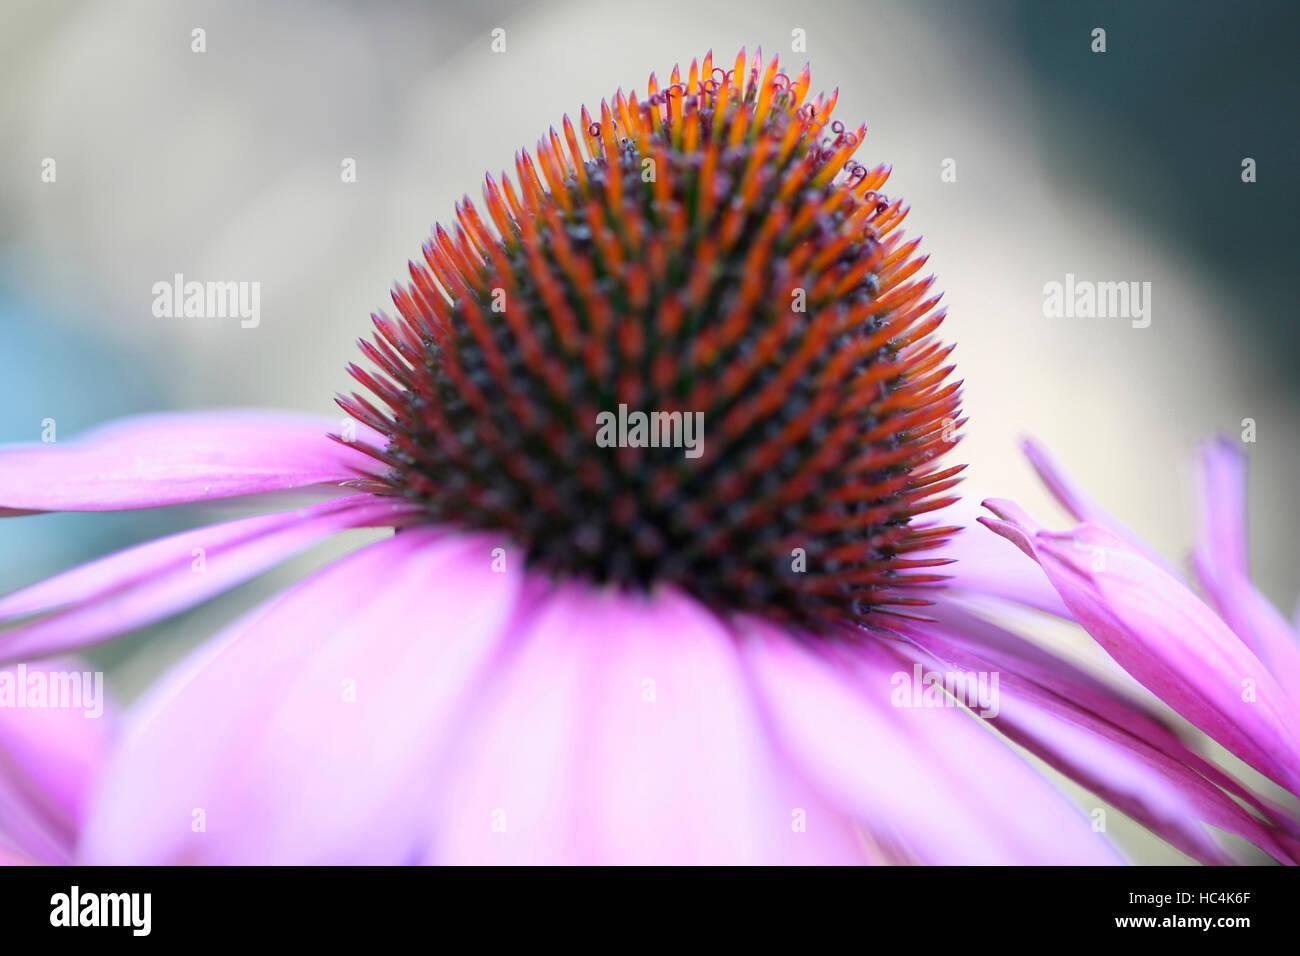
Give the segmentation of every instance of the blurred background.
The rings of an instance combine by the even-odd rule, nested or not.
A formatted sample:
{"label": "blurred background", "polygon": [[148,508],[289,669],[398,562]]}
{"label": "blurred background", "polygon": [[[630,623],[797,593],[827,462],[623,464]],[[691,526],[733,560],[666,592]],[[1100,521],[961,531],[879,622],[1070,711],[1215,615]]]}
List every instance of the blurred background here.
{"label": "blurred background", "polygon": [[[61,441],[114,416],[145,410],[267,405],[340,416],[332,403],[372,310],[389,308],[388,291],[432,229],[465,193],[478,200],[485,170],[500,171],[562,116],[712,50],[728,60],[740,46],[778,53],[792,71],[811,61],[814,89],[840,87],[837,117],[870,127],[858,161],[894,164],[888,191],[912,204],[907,233],[922,236],[951,317],[945,328],[967,388],[967,495],[1014,497],[1050,522],[1063,524],[1018,453],[1019,437],[1038,435],[1100,500],[1171,557],[1181,559],[1193,535],[1195,443],[1219,431],[1238,438],[1251,418],[1253,554],[1259,586],[1289,615],[1297,592],[1294,492],[1300,453],[1294,277],[1299,249],[1297,3],[819,0],[660,0],[648,5],[593,0],[357,3],[5,0],[0,22],[0,441],[36,441],[51,418]],[[0,593],[110,550],[213,518],[213,510],[26,518],[0,522]],[[162,667],[235,614],[331,556],[325,548],[151,631],[92,652],[121,696],[129,698]],[[155,318],[152,286],[179,273],[188,279],[260,282],[262,320]],[[1044,317],[1044,286],[1070,274],[1088,281],[1150,282],[1152,321]],[[1254,160],[1255,182],[1242,182],[1244,160]]]}

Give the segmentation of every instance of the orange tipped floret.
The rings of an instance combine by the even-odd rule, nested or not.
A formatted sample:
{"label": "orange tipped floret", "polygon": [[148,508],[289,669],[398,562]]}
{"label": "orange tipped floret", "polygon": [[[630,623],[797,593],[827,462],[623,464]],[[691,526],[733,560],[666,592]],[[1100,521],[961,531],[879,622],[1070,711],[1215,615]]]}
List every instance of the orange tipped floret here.
{"label": "orange tipped floret", "polygon": [[[722,612],[750,611],[811,627],[880,623],[879,615],[926,603],[924,592],[940,583],[942,559],[917,555],[943,545],[954,530],[917,521],[950,502],[962,467],[937,465],[960,429],[960,383],[949,382],[951,349],[932,337],[944,315],[920,271],[927,260],[898,228],[908,209],[880,192],[890,171],[853,160],[866,128],[850,129],[831,117],[837,95],[810,97],[808,67],[795,78],[743,51],[728,67],[716,66],[711,53],[661,86],[652,73],[646,94],[618,92],[593,115],[586,109],[515,158],[515,179],[486,177],[484,215],[467,199],[457,206],[454,229],[438,228],[393,298],[400,318],[376,317],[377,337],[361,347],[378,371],[350,370],[379,404],[354,394],[340,404],[389,439],[385,447],[366,449],[390,469],[373,489],[419,501],[432,521],[502,531],[524,548],[531,566],[631,588],[675,584]],[[672,445],[599,442],[601,416],[619,414],[656,415]],[[703,423],[702,443],[687,448],[686,417]]]}

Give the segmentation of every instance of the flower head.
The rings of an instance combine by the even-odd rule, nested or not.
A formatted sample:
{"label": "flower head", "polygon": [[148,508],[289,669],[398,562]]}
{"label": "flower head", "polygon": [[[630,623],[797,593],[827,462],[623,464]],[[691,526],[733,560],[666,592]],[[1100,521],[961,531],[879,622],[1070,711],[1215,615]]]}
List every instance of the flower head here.
{"label": "flower head", "polygon": [[[577,129],[569,120],[515,160],[518,185],[487,177],[485,217],[465,198],[453,232],[439,226],[393,298],[401,318],[374,317],[378,335],[361,346],[379,373],[351,368],[380,404],[353,395],[342,406],[387,439],[382,447],[361,446],[388,468],[364,487],[417,503],[428,522],[507,532],[533,566],[555,575],[643,588],[670,582],[719,611],[752,611],[806,625],[872,622],[885,608],[924,603],[914,590],[938,579],[924,570],[944,562],[923,556],[952,529],[916,527],[913,517],[943,506],[960,466],[939,470],[933,463],[955,440],[960,393],[944,363],[950,351],[931,336],[942,319],[928,281],[914,279],[925,260],[897,229],[907,209],[881,192],[888,170],[863,167],[851,159],[864,134],[831,118],[836,96],[810,98],[808,68],[794,79],[742,51],[730,69],[713,65],[712,53],[661,89],[652,74],[645,100],[620,92]],[[647,442],[600,447],[596,424],[619,408],[646,416]],[[670,439],[684,426],[708,433],[691,455]]]}

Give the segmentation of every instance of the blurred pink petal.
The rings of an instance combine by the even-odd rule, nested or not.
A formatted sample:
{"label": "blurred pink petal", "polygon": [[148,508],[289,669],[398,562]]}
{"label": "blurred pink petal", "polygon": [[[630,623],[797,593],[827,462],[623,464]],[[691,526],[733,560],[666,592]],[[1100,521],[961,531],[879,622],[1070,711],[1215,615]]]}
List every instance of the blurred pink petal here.
{"label": "blurred pink petal", "polygon": [[[78,648],[145,626],[196,605],[255,576],[345,528],[393,524],[406,512],[402,503],[362,494],[324,502],[295,511],[236,520],[172,535],[88,563],[0,599],[0,661],[27,659]],[[13,624],[17,619],[35,614],[43,616]]]}
{"label": "blurred pink petal", "polygon": [[1200,584],[1227,625],[1260,656],[1296,703],[1300,705],[1300,640],[1282,615],[1251,583],[1249,572],[1246,513],[1246,458],[1240,447],[1222,438],[1206,445],[1201,452],[1201,510],[1199,531],[1192,563]]}
{"label": "blurred pink petal", "polygon": [[127,715],[132,735],[111,763],[84,841],[82,856],[87,862],[228,863],[414,862],[423,856],[439,822],[430,807],[442,783],[433,774],[434,757],[458,729],[457,711],[510,630],[519,576],[491,571],[491,545],[482,538],[449,537],[429,529],[410,529],[356,552],[327,567],[243,621],[178,669]]}
{"label": "blurred pink petal", "polygon": [[436,805],[442,833],[429,860],[442,863],[865,863],[849,817],[832,809],[772,750],[731,634],[715,616],[691,599],[671,593],[639,597],[570,586],[549,597],[514,643],[469,713],[455,751],[439,775],[447,784]]}
{"label": "blurred pink petal", "polygon": [[327,437],[339,424],[327,419],[275,411],[235,410],[151,414],[117,421],[68,443],[0,445],[0,515],[48,511],[106,511],[154,507],[343,482],[356,477],[357,469],[373,470],[374,460]]}
{"label": "blurred pink petal", "polygon": [[908,634],[932,658],[926,666],[936,669],[1001,673],[999,712],[989,720],[1002,733],[1192,857],[1209,864],[1233,862],[1207,830],[1205,823],[1244,837],[1285,862],[1297,862],[1285,845],[1285,834],[1243,809],[1219,781],[1247,800],[1254,796],[1186,747],[1174,732],[1139,704],[1105,688],[1063,660],[1047,658],[1048,666],[1040,666],[1009,649],[1021,640],[989,623],[949,610],[939,624],[916,624]]}
{"label": "blurred pink petal", "polygon": [[764,625],[758,625],[746,651],[775,732],[798,765],[845,810],[870,824],[884,827],[923,862],[958,864],[1050,864],[1103,865],[1123,862],[1102,836],[1093,832],[1083,813],[968,713],[949,707],[904,708],[891,705],[894,674],[912,672],[912,662],[884,641],[871,640],[822,652],[795,642]]}
{"label": "blurred pink petal", "polygon": [[[86,811],[90,790],[100,770],[113,734],[115,713],[112,702],[101,697],[93,704],[87,688],[77,706],[53,706],[50,700],[39,706],[0,705],[0,859],[8,852],[11,861],[69,863]],[[82,681],[93,673],[84,662],[64,658],[0,670],[10,681],[27,680],[38,674],[49,684],[53,675],[75,676]]]}
{"label": "blurred pink petal", "polygon": [[0,843],[0,866],[26,866],[39,865],[44,861],[8,848]]}

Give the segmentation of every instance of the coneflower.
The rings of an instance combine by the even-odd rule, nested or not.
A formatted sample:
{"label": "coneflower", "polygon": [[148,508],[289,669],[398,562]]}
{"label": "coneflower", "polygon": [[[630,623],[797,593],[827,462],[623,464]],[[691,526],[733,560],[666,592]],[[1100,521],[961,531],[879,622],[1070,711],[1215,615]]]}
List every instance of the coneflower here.
{"label": "coneflower", "polygon": [[[363,351],[373,367],[350,369],[369,393],[340,400],[357,424],[326,440],[326,423],[258,412],[164,415],[117,424],[76,444],[0,451],[0,507],[13,513],[146,507],[325,485],[341,495],[310,507],[210,526],[131,549],[0,599],[0,657],[37,657],[108,638],[196,603],[349,526],[394,527],[398,532],[320,570],[204,646],[132,708],[129,733],[100,784],[79,857],[112,862],[1117,862],[1104,833],[964,706],[1196,858],[1229,859],[1202,825],[1211,822],[1289,860],[1285,820],[1262,801],[1248,811],[1163,720],[1114,681],[1092,677],[982,620],[963,603],[974,594],[1063,610],[1044,582],[989,572],[1003,555],[990,535],[945,592],[936,568],[971,545],[943,546],[958,528],[923,517],[950,504],[960,466],[939,462],[963,422],[923,258],[898,229],[906,208],[882,192],[887,172],[852,160],[864,134],[832,119],[835,95],[810,97],[807,68],[795,78],[742,52],[728,69],[704,61],[550,132],[509,178],[488,179],[483,214],[465,199],[450,230],[438,227]],[[1002,701],[962,698],[943,665],[993,661]]]}

